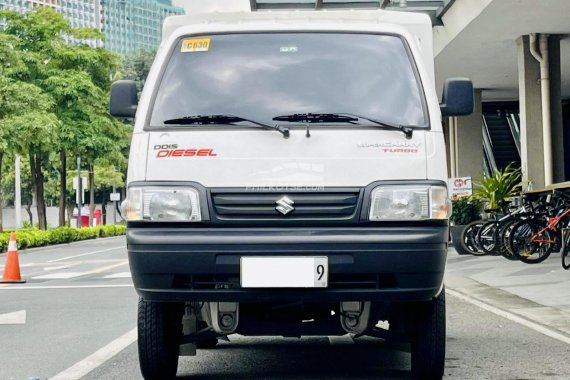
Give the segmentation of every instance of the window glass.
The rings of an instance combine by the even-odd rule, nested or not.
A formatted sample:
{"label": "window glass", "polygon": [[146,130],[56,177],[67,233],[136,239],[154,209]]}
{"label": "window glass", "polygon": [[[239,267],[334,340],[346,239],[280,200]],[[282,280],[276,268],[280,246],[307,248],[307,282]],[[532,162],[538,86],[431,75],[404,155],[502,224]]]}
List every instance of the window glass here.
{"label": "window glass", "polygon": [[185,37],[179,41],[164,73],[154,104],[151,120],[151,126],[163,126],[165,120],[201,115],[233,115],[270,123],[275,116],[299,113],[350,113],[400,125],[427,126],[427,120],[419,84],[413,65],[403,40],[395,36],[383,35],[333,33],[268,33],[264,34],[240,34]]}

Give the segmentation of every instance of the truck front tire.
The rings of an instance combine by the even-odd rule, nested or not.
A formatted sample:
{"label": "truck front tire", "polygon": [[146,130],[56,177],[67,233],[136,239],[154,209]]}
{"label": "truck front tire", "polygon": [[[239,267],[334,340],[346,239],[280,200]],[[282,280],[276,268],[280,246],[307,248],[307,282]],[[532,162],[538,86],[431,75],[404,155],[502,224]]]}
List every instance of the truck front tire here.
{"label": "truck front tire", "polygon": [[419,320],[417,321],[418,327],[411,346],[411,362],[412,372],[415,378],[423,380],[439,380],[443,377],[445,365],[446,318],[445,293],[444,288],[439,295],[431,301],[425,305],[421,305],[418,311]]}
{"label": "truck front tire", "polygon": [[146,301],[141,298],[138,305],[138,344],[139,360],[141,372],[145,380],[162,379],[171,379],[176,377],[179,354],[179,341],[182,334],[182,325],[183,305],[170,303],[165,303]]}

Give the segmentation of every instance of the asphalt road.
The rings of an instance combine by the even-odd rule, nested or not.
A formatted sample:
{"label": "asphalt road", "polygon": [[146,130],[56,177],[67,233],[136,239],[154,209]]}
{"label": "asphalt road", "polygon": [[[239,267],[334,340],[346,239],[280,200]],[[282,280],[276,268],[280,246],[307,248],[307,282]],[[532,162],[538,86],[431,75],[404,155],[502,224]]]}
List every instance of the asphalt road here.
{"label": "asphalt road", "polygon": [[[282,338],[254,338],[236,336],[228,343],[222,342],[219,347],[207,350],[198,350],[198,357],[182,357],[178,370],[178,379],[268,379],[413,379],[409,372],[410,354],[395,347],[388,347],[379,340],[369,338],[345,339],[340,342],[331,342],[327,337],[298,339]],[[448,337],[447,342],[446,379],[507,379],[512,380],[553,379],[560,380],[569,378],[569,345],[545,336],[452,297],[448,297]],[[111,360],[82,379],[86,380],[115,379],[141,379],[138,369],[136,346],[133,344]]]}
{"label": "asphalt road", "polygon": [[[20,253],[22,275],[29,281],[22,285],[0,285],[0,380],[37,378],[44,379],[140,379],[135,338],[136,304],[137,298],[128,275],[124,238],[112,238]],[[521,302],[516,294],[477,290],[486,296],[484,305],[466,295],[465,281],[472,281],[473,270],[462,268],[473,258],[459,258],[451,250],[449,262],[462,261],[451,265],[452,283],[458,289],[448,294],[448,329],[446,379],[569,379],[570,336],[548,325],[537,325],[531,318],[525,319],[500,305]],[[216,349],[198,351],[198,357],[182,357],[177,371],[180,379],[412,379],[409,372],[410,356],[403,347],[390,346],[377,339],[344,337],[338,338],[321,337],[297,339],[291,338],[230,336],[230,342],[222,342]],[[494,307],[506,314],[500,316],[489,311]],[[482,262],[494,266],[486,257]],[[2,318],[10,312],[12,318]]]}
{"label": "asphalt road", "polygon": [[[0,380],[27,379],[34,376],[43,379],[51,377],[86,357],[135,326],[137,297],[130,280],[124,237],[103,239],[21,252],[19,256],[22,276],[28,282],[20,285],[0,285]],[[15,324],[2,323],[2,315],[9,313],[21,313],[25,310],[25,323]],[[4,257],[0,257],[0,270],[3,271]]]}

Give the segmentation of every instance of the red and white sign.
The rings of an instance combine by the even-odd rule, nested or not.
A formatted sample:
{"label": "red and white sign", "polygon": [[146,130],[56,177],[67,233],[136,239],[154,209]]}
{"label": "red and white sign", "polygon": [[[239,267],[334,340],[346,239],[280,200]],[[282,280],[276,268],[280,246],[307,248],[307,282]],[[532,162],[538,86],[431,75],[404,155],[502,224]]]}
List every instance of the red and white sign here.
{"label": "red and white sign", "polygon": [[457,178],[452,178],[448,179],[448,186],[450,198],[457,198],[466,196],[470,196],[473,194],[472,181],[472,177],[459,177]]}

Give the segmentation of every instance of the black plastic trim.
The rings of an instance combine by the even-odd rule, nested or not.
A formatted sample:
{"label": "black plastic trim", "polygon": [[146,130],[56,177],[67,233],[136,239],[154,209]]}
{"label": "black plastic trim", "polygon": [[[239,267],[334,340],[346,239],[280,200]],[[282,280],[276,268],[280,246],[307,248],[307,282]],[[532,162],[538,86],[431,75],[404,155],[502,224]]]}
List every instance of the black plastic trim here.
{"label": "black plastic trim", "polygon": [[[266,226],[270,225],[275,226],[296,226],[303,225],[308,226],[313,225],[354,225],[358,223],[362,205],[363,189],[355,187],[330,187],[312,191],[308,191],[301,189],[294,189],[287,188],[282,191],[278,190],[273,191],[259,190],[253,190],[245,188],[216,188],[208,189],[208,193],[210,200],[210,212],[212,224],[223,226],[247,226],[262,225]],[[216,212],[215,206],[212,197],[217,194],[249,194],[270,195],[275,197],[275,200],[288,195],[294,198],[295,194],[304,194],[313,193],[317,195],[339,193],[346,193],[355,194],[357,198],[354,211],[347,216],[341,217],[335,217],[328,220],[323,218],[309,218],[300,216],[294,212],[287,215],[280,215],[276,210],[274,219],[253,218],[241,219],[224,217]]]}
{"label": "black plastic trim", "polygon": [[[128,227],[137,228],[175,228],[186,227],[197,228],[226,227],[245,228],[268,227],[285,227],[289,228],[308,227],[364,227],[368,226],[385,227],[395,227],[448,226],[448,220],[388,221],[369,221],[368,216],[371,192],[378,186],[388,186],[392,185],[411,186],[417,185],[424,186],[448,186],[444,181],[434,180],[417,179],[413,180],[388,180],[376,181],[362,188],[356,187],[327,187],[314,192],[322,194],[344,192],[359,192],[358,204],[352,217],[334,220],[314,220],[284,216],[282,220],[255,220],[251,219],[243,220],[223,220],[216,214],[212,200],[212,192],[229,193],[244,193],[252,191],[262,194],[272,193],[264,189],[258,191],[240,187],[207,188],[200,183],[189,181],[141,181],[131,182],[128,186],[149,186],[192,187],[199,191],[202,217],[202,222],[166,222],[132,221],[127,223]],[[274,191],[276,197],[291,194],[309,192],[302,189],[287,188],[287,191]]]}
{"label": "black plastic trim", "polygon": [[[291,301],[327,301],[356,300],[394,301],[427,300],[435,296],[441,288],[446,261],[448,228],[444,226],[407,227],[327,228],[224,228],[128,228],[127,235],[129,261],[136,291],[145,299],[160,301],[226,301],[230,302]],[[206,284],[206,288],[193,286],[194,276],[224,279],[235,277],[239,278],[240,269],[239,260],[240,256],[325,256],[329,258],[330,278],[341,276],[344,282],[325,289],[243,289],[238,286],[218,287]],[[363,288],[360,280],[368,275],[374,275],[378,283],[372,288]]]}

